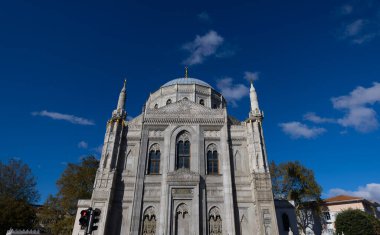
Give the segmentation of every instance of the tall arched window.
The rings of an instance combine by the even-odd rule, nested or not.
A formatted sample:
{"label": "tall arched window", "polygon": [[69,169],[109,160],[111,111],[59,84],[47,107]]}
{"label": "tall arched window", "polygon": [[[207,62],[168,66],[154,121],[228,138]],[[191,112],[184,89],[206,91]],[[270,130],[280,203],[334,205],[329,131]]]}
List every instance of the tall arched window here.
{"label": "tall arched window", "polygon": [[282,216],[283,230],[285,231],[289,231],[290,224],[288,215],[285,213],[283,213]]}
{"label": "tall arched window", "polygon": [[160,151],[159,146],[158,144],[154,144],[150,149],[149,154],[148,174],[159,174],[160,170]]}
{"label": "tall arched window", "polygon": [[219,173],[218,154],[217,149],[215,144],[212,144],[208,146],[207,151],[207,174],[219,174]]}
{"label": "tall arched window", "polygon": [[190,168],[190,146],[189,133],[187,132],[183,132],[178,136],[177,141],[177,159],[176,166],[177,164],[177,169],[183,168],[188,169]]}

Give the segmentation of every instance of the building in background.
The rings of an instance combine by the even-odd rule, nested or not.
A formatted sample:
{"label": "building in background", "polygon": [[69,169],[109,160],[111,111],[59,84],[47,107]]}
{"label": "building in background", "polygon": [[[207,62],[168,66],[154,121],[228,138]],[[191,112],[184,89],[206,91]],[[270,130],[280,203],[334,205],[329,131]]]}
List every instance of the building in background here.
{"label": "building in background", "polygon": [[380,207],[379,203],[365,199],[361,197],[357,197],[345,195],[340,195],[334,197],[328,198],[323,201],[322,211],[324,219],[326,224],[323,230],[323,234],[327,235],[334,234],[335,230],[335,222],[337,214],[344,210],[351,209],[358,209],[363,211],[369,214],[374,216],[376,218],[380,219],[380,213],[377,207]]}
{"label": "building in background", "polygon": [[141,114],[130,121],[126,121],[125,101],[126,97],[126,87],[125,83],[120,95],[117,106],[107,124],[100,164],[97,172],[91,200],[79,200],[73,235],[83,234],[83,230],[79,225],[80,211],[89,207],[101,209],[101,214],[97,230],[92,234],[120,235],[135,234],[152,235],[183,234],[208,234],[212,235],[253,234],[278,235],[278,230],[262,125],[263,114],[259,107],[255,89],[252,83],[250,89],[250,111],[246,121],[239,121],[228,114],[226,99],[205,81],[186,77],[175,79],[166,83],[150,95]]}

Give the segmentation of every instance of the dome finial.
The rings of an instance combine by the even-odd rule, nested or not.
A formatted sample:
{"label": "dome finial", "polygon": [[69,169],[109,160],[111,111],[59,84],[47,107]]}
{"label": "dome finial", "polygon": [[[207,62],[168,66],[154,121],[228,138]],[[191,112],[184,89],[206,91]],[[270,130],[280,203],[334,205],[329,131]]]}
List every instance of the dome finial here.
{"label": "dome finial", "polygon": [[188,78],[188,67],[186,65],[185,70],[185,78]]}

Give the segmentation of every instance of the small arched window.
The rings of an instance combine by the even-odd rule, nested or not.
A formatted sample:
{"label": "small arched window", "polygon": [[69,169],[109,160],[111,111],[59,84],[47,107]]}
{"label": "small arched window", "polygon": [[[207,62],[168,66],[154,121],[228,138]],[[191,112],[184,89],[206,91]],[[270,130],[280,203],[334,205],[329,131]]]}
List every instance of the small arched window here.
{"label": "small arched window", "polygon": [[199,104],[203,105],[204,107],[205,103],[204,105],[204,100],[202,99],[200,99]]}
{"label": "small arched window", "polygon": [[290,225],[289,218],[287,214],[285,213],[283,213],[282,216],[283,230],[285,231],[289,231]]}
{"label": "small arched window", "polygon": [[148,174],[159,174],[160,170],[160,152],[158,144],[154,144],[151,148],[149,152],[149,157],[148,170]]}
{"label": "small arched window", "polygon": [[216,175],[214,174],[219,174],[218,157],[218,153],[215,145],[213,144],[211,144],[207,149],[207,174]]}
{"label": "small arched window", "polygon": [[182,132],[177,139],[177,165],[177,169],[183,168],[188,169],[190,168],[190,148],[189,133],[187,132]]}
{"label": "small arched window", "polygon": [[171,99],[169,99],[166,101],[166,105],[171,104],[172,103]]}
{"label": "small arched window", "polygon": [[158,104],[155,104],[154,108],[157,109],[158,109]]}

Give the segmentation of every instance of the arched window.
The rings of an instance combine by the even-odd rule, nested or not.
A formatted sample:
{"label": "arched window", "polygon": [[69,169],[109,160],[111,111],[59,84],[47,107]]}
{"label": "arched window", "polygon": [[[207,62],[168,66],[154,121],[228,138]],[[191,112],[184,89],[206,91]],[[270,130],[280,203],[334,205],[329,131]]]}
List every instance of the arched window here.
{"label": "arched window", "polygon": [[159,174],[160,170],[160,151],[159,146],[158,144],[154,144],[150,149],[149,154],[148,172],[148,174]]}
{"label": "arched window", "polygon": [[218,168],[219,170],[218,161],[218,153],[215,144],[212,144],[208,146],[207,151],[207,174],[219,174]]}
{"label": "arched window", "polygon": [[222,229],[222,221],[220,213],[218,208],[216,207],[214,207],[210,210],[209,215],[209,234],[212,235],[221,235],[223,234]]}
{"label": "arched window", "polygon": [[200,99],[199,104],[204,105],[204,100],[202,99]]}
{"label": "arched window", "polygon": [[285,231],[289,231],[290,224],[288,215],[285,213],[283,213],[282,216],[283,230]]}
{"label": "arched window", "polygon": [[147,208],[145,212],[144,211],[142,234],[145,235],[155,235],[156,233],[156,217],[155,212],[153,207],[148,207],[150,208]]}
{"label": "arched window", "polygon": [[158,104],[155,104],[154,108],[157,109],[158,109]]}
{"label": "arched window", "polygon": [[166,103],[166,105],[167,105],[172,103],[171,99],[168,99]]}
{"label": "arched window", "polygon": [[178,136],[177,141],[177,165],[177,169],[183,168],[188,169],[190,168],[190,146],[189,133],[187,132],[183,132]]}

